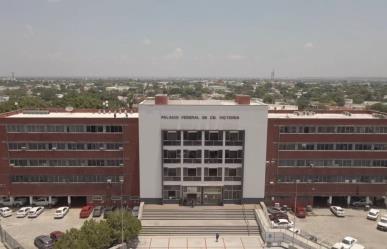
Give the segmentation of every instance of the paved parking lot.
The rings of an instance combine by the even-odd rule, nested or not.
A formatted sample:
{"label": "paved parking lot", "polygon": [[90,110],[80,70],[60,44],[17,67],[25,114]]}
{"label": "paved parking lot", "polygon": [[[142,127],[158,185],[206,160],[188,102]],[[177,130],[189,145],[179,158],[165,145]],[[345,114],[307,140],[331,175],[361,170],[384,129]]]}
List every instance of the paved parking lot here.
{"label": "paved parking lot", "polygon": [[[387,249],[387,232],[383,232],[376,229],[377,222],[366,219],[367,212],[362,210],[345,209],[346,217],[342,218],[337,217],[332,214],[329,209],[325,208],[325,209],[313,209],[314,216],[309,216],[305,219],[296,219],[296,227],[302,230],[315,235],[321,239],[334,243],[339,241],[346,236],[350,236],[358,239],[359,243],[363,245],[368,249]],[[387,215],[387,210],[385,209],[380,212]]]}
{"label": "paved parking lot", "polygon": [[61,219],[54,219],[54,213],[56,209],[55,208],[51,209],[47,209],[37,218],[31,219],[26,217],[24,218],[16,218],[15,213],[10,217],[6,218],[1,218],[1,224],[4,229],[12,236],[26,249],[35,249],[33,242],[34,238],[39,235],[48,234],[53,231],[57,230],[65,232],[68,228],[69,229],[73,227],[80,228],[83,223],[85,219],[80,219],[79,216],[80,209],[78,208],[70,209],[69,213],[65,217]]}

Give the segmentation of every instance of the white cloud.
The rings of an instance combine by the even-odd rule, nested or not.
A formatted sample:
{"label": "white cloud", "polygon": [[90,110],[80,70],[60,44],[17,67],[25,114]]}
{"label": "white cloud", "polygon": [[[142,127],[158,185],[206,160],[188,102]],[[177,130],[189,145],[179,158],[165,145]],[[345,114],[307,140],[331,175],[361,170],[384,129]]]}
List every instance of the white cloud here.
{"label": "white cloud", "polygon": [[246,59],[246,56],[238,54],[228,54],[226,58],[230,60],[242,60]]}
{"label": "white cloud", "polygon": [[314,48],[314,44],[312,42],[308,42],[304,44],[304,48],[308,48],[309,49]]}
{"label": "white cloud", "polygon": [[143,44],[146,45],[151,45],[152,43],[152,42],[149,38],[145,38],[143,41]]}
{"label": "white cloud", "polygon": [[170,53],[165,56],[165,59],[170,60],[177,60],[183,57],[184,53],[182,48],[177,48],[172,52]]}

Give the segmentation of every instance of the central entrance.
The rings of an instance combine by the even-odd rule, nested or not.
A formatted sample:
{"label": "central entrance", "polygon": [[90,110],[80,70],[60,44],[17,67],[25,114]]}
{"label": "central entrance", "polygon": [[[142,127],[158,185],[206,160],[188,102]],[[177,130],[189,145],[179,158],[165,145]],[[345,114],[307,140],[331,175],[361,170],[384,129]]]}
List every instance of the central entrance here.
{"label": "central entrance", "polygon": [[222,186],[183,186],[182,189],[182,204],[185,205],[222,205],[223,203],[223,190]]}

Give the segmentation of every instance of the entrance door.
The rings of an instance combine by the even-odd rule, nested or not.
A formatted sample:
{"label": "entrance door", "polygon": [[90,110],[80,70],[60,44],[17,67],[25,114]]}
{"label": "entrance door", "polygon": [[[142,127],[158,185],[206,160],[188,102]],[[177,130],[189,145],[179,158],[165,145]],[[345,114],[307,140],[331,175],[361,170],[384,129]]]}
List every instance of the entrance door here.
{"label": "entrance door", "polygon": [[203,205],[222,205],[222,199],[223,201],[222,194],[222,187],[217,187],[219,186],[214,187],[210,186],[212,187],[203,187]]}

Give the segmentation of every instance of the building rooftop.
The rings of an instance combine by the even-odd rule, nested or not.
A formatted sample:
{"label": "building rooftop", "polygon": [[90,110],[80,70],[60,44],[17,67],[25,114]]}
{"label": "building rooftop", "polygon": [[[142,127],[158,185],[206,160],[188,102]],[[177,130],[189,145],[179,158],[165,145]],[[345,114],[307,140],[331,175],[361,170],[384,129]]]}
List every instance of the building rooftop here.
{"label": "building rooftop", "polygon": [[381,114],[375,113],[353,113],[349,112],[335,113],[325,113],[305,112],[300,111],[296,112],[290,113],[271,112],[268,114],[268,118],[277,119],[380,119],[387,118],[387,116]]}
{"label": "building rooftop", "polygon": [[[168,104],[166,105],[235,105],[241,105],[232,100],[168,100]],[[155,100],[153,99],[148,99],[150,100],[145,100],[139,104],[150,105],[155,105]],[[248,105],[265,105],[265,104],[258,102],[252,102]]]}
{"label": "building rooftop", "polygon": [[23,112],[12,114],[7,116],[7,118],[138,118],[138,113],[124,113],[104,112],[106,113],[100,112],[79,112],[73,111],[75,112],[34,112],[36,113],[30,112]]}

